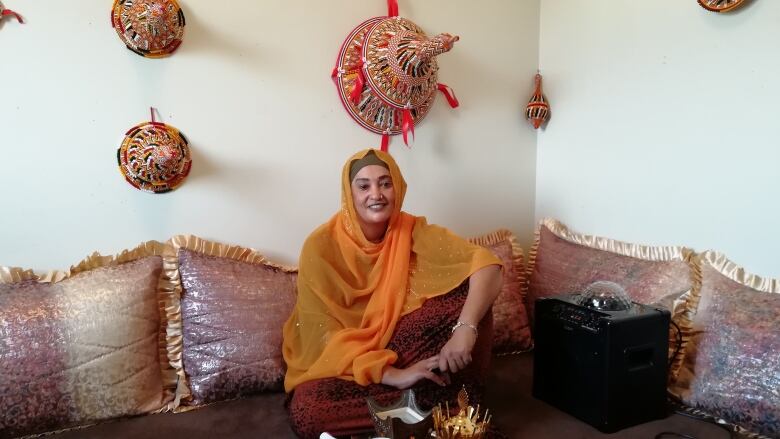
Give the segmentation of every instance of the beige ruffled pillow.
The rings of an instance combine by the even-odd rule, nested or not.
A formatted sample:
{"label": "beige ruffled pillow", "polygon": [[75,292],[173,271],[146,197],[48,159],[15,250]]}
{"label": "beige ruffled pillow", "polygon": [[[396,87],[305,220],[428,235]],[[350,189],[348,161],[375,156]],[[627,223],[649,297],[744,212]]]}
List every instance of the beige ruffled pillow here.
{"label": "beige ruffled pillow", "polygon": [[762,278],[748,273],[721,254],[714,252],[706,252],[696,257],[701,266],[702,282],[697,311],[693,319],[693,334],[678,378],[670,388],[686,405],[737,425],[746,432],[762,434],[768,437],[780,437],[780,279]]}
{"label": "beige ruffled pillow", "polygon": [[282,356],[282,329],[295,304],[297,270],[273,264],[252,249],[213,242],[190,236],[175,236],[171,241],[178,250],[179,269],[183,290],[181,305],[183,324],[183,363],[189,385],[190,394],[183,401],[186,406],[195,406],[265,391],[281,391],[286,368]]}
{"label": "beige ruffled pillow", "polygon": [[[695,308],[692,298],[698,286],[696,266],[692,262],[693,250],[683,247],[638,245],[605,238],[574,233],[561,223],[552,219],[545,219],[540,222],[534,245],[530,251],[527,272],[527,305],[533,322],[534,303],[537,298],[583,291],[589,285],[597,280],[611,281],[621,285],[635,302],[663,306],[671,311],[673,321],[681,328],[683,342],[673,361],[669,376],[675,376],[681,364],[683,354],[691,332],[690,319]],[[677,344],[677,331],[670,327],[670,352],[674,354]]]}
{"label": "beige ruffled pillow", "polygon": [[494,328],[493,347],[493,352],[497,354],[508,354],[526,351],[532,348],[533,344],[523,293],[525,271],[523,253],[514,234],[510,230],[501,229],[492,233],[478,237],[470,238],[469,241],[487,248],[500,258],[503,264],[503,285],[500,293],[493,305],[493,324]]}
{"label": "beige ruffled pillow", "polygon": [[101,256],[96,253],[67,272],[54,272],[39,277],[29,270],[0,267],[0,437],[12,437],[94,423],[108,419],[173,409],[176,383],[176,372],[166,348],[168,312],[175,310],[176,284],[171,276],[175,273],[172,247],[153,241],[116,256]]}

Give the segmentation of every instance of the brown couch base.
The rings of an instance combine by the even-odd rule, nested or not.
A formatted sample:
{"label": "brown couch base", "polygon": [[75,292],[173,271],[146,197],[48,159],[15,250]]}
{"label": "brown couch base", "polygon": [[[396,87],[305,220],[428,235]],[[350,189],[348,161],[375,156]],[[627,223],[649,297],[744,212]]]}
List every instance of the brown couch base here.
{"label": "brown couch base", "polygon": [[[567,414],[531,396],[533,355],[529,354],[494,358],[486,396],[487,406],[493,414],[493,424],[509,438],[560,439],[594,439],[598,438],[621,439],[652,438],[662,432],[674,432],[689,435],[701,439],[729,439],[729,433],[715,425],[678,415],[632,427],[612,434],[605,434]],[[55,435],[51,439],[145,439],[168,438],[206,439],[257,438],[295,438],[289,427],[283,394],[267,394],[212,405],[201,409],[179,414],[159,414],[117,421]]]}

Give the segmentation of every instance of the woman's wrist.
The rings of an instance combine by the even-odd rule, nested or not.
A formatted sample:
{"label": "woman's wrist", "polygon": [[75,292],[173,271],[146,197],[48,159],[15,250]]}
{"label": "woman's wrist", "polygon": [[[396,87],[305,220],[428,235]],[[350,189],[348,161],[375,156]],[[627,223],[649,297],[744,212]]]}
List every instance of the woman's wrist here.
{"label": "woman's wrist", "polygon": [[478,330],[477,326],[469,323],[462,320],[458,320],[454,326],[452,327],[451,332],[453,333],[460,328],[464,327],[468,328],[474,332],[475,336],[478,336]]}
{"label": "woman's wrist", "polygon": [[380,382],[380,384],[389,385],[394,385],[393,378],[398,369],[389,365],[384,368]]}

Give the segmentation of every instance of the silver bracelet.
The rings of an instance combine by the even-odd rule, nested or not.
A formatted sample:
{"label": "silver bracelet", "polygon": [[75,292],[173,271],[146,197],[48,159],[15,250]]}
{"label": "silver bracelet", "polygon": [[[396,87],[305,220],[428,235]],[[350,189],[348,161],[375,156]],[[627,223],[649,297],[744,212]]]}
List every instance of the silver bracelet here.
{"label": "silver bracelet", "polygon": [[453,327],[451,331],[453,334],[459,327],[464,326],[466,326],[473,330],[475,334],[475,336],[478,336],[478,331],[477,327],[471,324],[461,321],[457,321],[457,322]]}

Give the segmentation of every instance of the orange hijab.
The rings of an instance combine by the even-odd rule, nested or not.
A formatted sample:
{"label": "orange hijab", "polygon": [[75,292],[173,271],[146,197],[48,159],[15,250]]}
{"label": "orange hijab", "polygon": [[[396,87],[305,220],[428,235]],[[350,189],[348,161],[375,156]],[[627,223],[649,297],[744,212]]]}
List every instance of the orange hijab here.
{"label": "orange hijab", "polygon": [[393,183],[396,200],[384,239],[379,243],[371,243],[363,235],[354,206],[349,175],[352,162],[362,158],[371,150],[363,150],[350,158],[343,167],[341,210],[326,223],[317,228],[305,241],[299,261],[298,296],[294,310],[284,327],[283,355],[287,365],[284,389],[289,392],[302,382],[315,379],[337,377],[364,385],[381,382],[384,367],[397,361],[396,353],[385,348],[392,335],[399,317],[419,308],[425,300],[451,291],[481,267],[501,263],[490,251],[469,243],[442,227],[427,224],[425,217],[416,217],[401,211],[406,185],[397,165],[390,155],[378,150],[373,151],[388,167]]}

